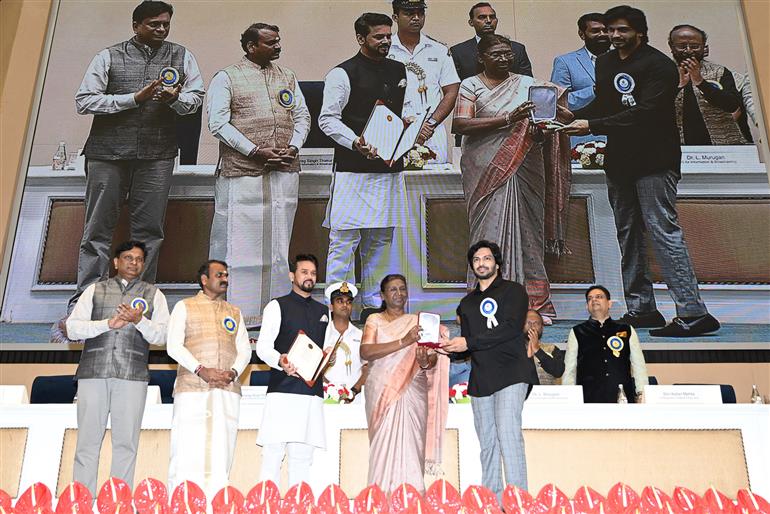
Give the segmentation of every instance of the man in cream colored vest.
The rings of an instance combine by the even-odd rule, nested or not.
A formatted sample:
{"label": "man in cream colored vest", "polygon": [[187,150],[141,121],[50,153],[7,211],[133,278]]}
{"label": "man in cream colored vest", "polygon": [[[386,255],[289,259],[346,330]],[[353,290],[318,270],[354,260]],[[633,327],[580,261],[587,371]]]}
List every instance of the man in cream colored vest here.
{"label": "man in cream colored vest", "polygon": [[238,424],[241,388],[237,379],[249,364],[251,353],[248,335],[240,309],[223,300],[229,283],[227,263],[210,259],[199,268],[198,281],[202,290],[195,296],[182,300],[176,304],[169,319],[167,349],[169,355],[179,363],[175,386],[168,482],[170,491],[185,480],[190,480],[201,486],[209,499],[227,484],[235,448]]}
{"label": "man in cream colored vest", "polygon": [[246,54],[240,61],[218,72],[211,81],[208,97],[209,129],[220,141],[220,154],[215,191],[215,212],[212,224],[209,257],[230,262],[233,284],[227,299],[242,308],[247,326],[261,325],[261,308],[273,298],[285,295],[289,290],[284,278],[288,275],[288,252],[297,204],[299,181],[299,148],[304,144],[310,129],[310,115],[293,71],[272,62],[279,58],[281,49],[278,27],[262,23],[254,23],[241,35],[241,45]]}

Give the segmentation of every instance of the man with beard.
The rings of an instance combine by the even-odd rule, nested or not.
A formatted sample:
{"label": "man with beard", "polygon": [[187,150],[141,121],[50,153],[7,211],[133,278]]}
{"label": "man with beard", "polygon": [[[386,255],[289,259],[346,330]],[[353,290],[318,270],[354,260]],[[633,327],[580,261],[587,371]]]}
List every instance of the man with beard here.
{"label": "man with beard", "polygon": [[[479,2],[470,8],[468,24],[476,31],[474,37],[450,47],[451,52],[459,78],[462,80],[480,73],[477,45],[481,37],[486,34],[495,34],[498,23],[496,12],[488,2]],[[513,54],[513,58],[510,62],[510,72],[522,75],[533,76],[531,63],[526,52],[525,46],[518,42],[511,40],[511,47]]]}
{"label": "man with beard", "polygon": [[[670,32],[668,44],[679,71],[679,89],[675,104],[681,144],[686,145],[737,145],[750,143],[733,117],[733,113],[743,108],[741,94],[738,92],[732,72],[728,69],[705,59],[708,50],[707,33],[693,25],[676,25]],[[744,132],[749,133],[747,124]]]}
{"label": "man with beard", "polygon": [[330,229],[326,276],[326,283],[345,282],[354,283],[355,250],[360,246],[363,317],[380,306],[379,278],[387,273],[387,261],[395,227],[403,226],[407,205],[403,172],[403,163],[401,158],[390,167],[377,156],[376,148],[372,147],[360,136],[377,101],[381,101],[397,115],[401,116],[407,82],[405,65],[386,57],[390,51],[392,19],[384,14],[366,12],[356,20],[354,26],[360,50],[355,56],[332,69],[325,78],[323,102],[319,118],[319,127],[335,141],[334,172],[323,226]]}
{"label": "man with beard", "polygon": [[404,63],[407,71],[407,86],[402,116],[406,119],[421,118],[428,109],[431,114],[422,127],[416,142],[429,148],[437,155],[433,163],[445,163],[449,161],[449,152],[447,142],[447,135],[442,123],[453,110],[459,89],[460,80],[457,74],[447,46],[421,32],[426,20],[426,3],[422,0],[394,0],[392,4],[393,10],[393,18],[399,30],[393,37],[388,58]]}
{"label": "man with beard", "polygon": [[[588,105],[574,112],[576,119],[562,130],[571,135],[599,134],[608,136],[604,164],[610,203],[613,211],[621,256],[621,268],[627,312],[619,321],[640,328],[664,327],[649,331],[651,336],[690,337],[712,332],[720,328],[719,322],[709,314],[702,299],[676,209],[677,185],[681,177],[681,151],[674,106],[679,76],[676,65],[665,55],[648,44],[646,17],[641,10],[627,6],[618,6],[607,11],[604,16],[614,49],[598,57],[596,65],[596,98]],[[676,306],[677,317],[665,326],[665,320],[657,308],[648,264],[647,235],[652,242],[655,256]]]}
{"label": "man with beard", "polygon": [[[584,43],[584,47],[572,52],[554,58],[551,82],[564,87],[568,90],[568,108],[573,111],[583,107],[591,102],[595,97],[594,91],[595,81],[595,65],[597,57],[607,51],[611,45],[602,13],[588,13],[581,16],[578,20],[578,35]],[[605,136],[577,136],[571,138],[571,145],[573,149],[577,144],[589,141],[607,141]]]}
{"label": "man with beard", "polygon": [[211,229],[210,258],[230,261],[233,283],[228,293],[228,299],[242,308],[247,325],[260,325],[260,308],[271,299],[286,293],[285,277],[288,272],[288,251],[298,199],[300,165],[298,153],[310,130],[310,115],[295,75],[291,70],[275,63],[281,52],[279,29],[273,25],[254,23],[241,36],[241,45],[246,54],[241,60],[216,74],[211,82],[208,95],[209,129],[220,141],[220,155],[215,188],[215,211]]}
{"label": "man with beard", "polygon": [[257,356],[271,368],[266,400],[264,405],[263,416],[256,444],[262,447],[261,480],[280,481],[280,470],[284,455],[288,455],[288,474],[289,486],[308,480],[314,448],[325,448],[325,429],[323,411],[323,380],[317,380],[313,387],[309,387],[304,380],[297,375],[295,366],[286,357],[300,330],[322,349],[329,320],[327,307],[311,298],[311,294],[316,283],[318,260],[313,254],[300,254],[295,257],[289,274],[292,290],[288,295],[270,301],[264,308],[262,325],[256,347]]}
{"label": "man with beard", "polygon": [[505,483],[527,489],[527,473],[523,438],[521,428],[523,404],[530,384],[538,384],[538,378],[533,359],[528,356],[526,335],[523,330],[529,305],[526,289],[521,284],[501,279],[500,270],[503,263],[499,246],[495,243],[482,240],[471,246],[467,254],[468,262],[478,280],[478,286],[461,300],[457,311],[461,321],[461,335],[442,345],[442,349],[448,352],[469,352],[471,357],[471,370],[468,392],[472,399],[471,403],[477,435],[479,439],[482,470],[482,484],[494,492],[501,501],[503,489],[501,457],[505,473]]}
{"label": "man with beard", "polygon": [[557,383],[564,371],[564,351],[552,344],[546,344],[541,341],[544,330],[544,324],[542,315],[536,309],[530,309],[527,313],[525,325],[524,329],[527,335],[527,356],[534,359],[540,385],[552,385]]}
{"label": "man with beard", "polygon": [[240,309],[224,300],[229,284],[228,266],[224,261],[209,260],[198,269],[198,282],[201,289],[197,295],[178,302],[173,309],[169,322],[167,352],[179,364],[174,389],[174,405],[171,432],[171,443],[168,482],[171,490],[187,479],[200,485],[209,498],[227,484],[236,443],[241,393],[240,384],[237,379],[249,364],[251,353],[248,333]]}

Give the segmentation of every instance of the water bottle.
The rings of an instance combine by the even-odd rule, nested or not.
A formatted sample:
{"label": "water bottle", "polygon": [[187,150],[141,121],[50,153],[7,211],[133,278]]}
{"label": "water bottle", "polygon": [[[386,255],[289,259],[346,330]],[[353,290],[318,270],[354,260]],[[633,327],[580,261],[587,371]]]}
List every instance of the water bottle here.
{"label": "water bottle", "polygon": [[57,171],[64,170],[67,163],[67,154],[65,145],[65,141],[60,141],[57,149],[53,156],[52,161],[52,170]]}
{"label": "water bottle", "polygon": [[752,385],[751,403],[754,404],[764,404],[764,402],[761,395],[760,394],[756,385]]}
{"label": "water bottle", "polygon": [[623,384],[619,384],[618,387],[617,403],[620,404],[628,404],[628,400],[624,391],[624,389]]}

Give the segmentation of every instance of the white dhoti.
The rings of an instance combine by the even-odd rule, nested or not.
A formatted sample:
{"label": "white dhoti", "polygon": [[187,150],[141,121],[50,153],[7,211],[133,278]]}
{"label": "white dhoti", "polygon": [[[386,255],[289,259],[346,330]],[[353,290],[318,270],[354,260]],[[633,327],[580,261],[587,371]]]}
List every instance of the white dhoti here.
{"label": "white dhoti", "polygon": [[257,445],[262,446],[262,463],[260,481],[272,480],[276,483],[280,483],[280,470],[285,452],[288,456],[289,486],[308,480],[312,460],[313,448],[326,448],[324,412],[322,398],[315,396],[275,392],[266,394],[262,420],[257,438]]}
{"label": "white dhoti", "polygon": [[210,501],[221,488],[227,486],[236,443],[240,403],[240,395],[219,389],[213,389],[206,392],[184,392],[176,394],[174,400],[170,447],[170,457],[168,477],[169,495],[175,487],[186,480],[193,481],[201,487]]}
{"label": "white dhoti", "polygon": [[403,173],[366,173],[334,172],[324,226],[330,229],[330,241],[327,259],[326,284],[345,281],[355,283],[354,271],[355,253],[360,244],[361,266],[361,286],[363,307],[379,307],[381,302],[379,294],[379,280],[387,273],[400,270],[391,269],[393,263],[389,262],[388,255],[393,238],[394,228],[403,226],[407,212],[406,194]]}
{"label": "white dhoti", "polygon": [[288,261],[288,252],[298,200],[299,174],[273,171],[259,177],[217,177],[215,189],[215,211],[211,228],[209,258],[228,261],[231,280],[227,295],[227,301],[240,307],[246,324],[250,326],[261,324],[261,308],[272,299],[287,294],[291,288],[287,278],[289,270]]}

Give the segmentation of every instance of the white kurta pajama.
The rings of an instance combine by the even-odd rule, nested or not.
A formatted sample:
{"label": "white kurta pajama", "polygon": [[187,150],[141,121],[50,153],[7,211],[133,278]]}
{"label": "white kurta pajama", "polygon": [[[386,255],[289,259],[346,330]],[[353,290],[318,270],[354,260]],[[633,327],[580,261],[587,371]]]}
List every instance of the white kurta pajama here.
{"label": "white kurta pajama", "polygon": [[[325,431],[317,428],[325,426],[322,397],[310,395],[268,391],[263,409],[263,415],[256,443],[262,447],[262,457],[263,461],[261,481],[272,480],[279,484],[280,474],[280,464],[286,451],[289,459],[289,484],[295,484],[308,479],[313,448],[326,448]],[[275,349],[274,342],[280,331],[281,323],[281,307],[275,299],[265,306],[263,313],[263,322],[256,348],[256,353],[261,360],[272,368],[282,370],[279,361],[281,354]]]}
{"label": "white kurta pajama", "polygon": [[[168,480],[169,492],[185,480],[193,481],[202,488],[209,500],[227,484],[236,444],[240,403],[240,393],[211,387],[208,391],[188,391],[175,393],[172,423]],[[185,302],[181,301],[175,305],[169,320],[167,350],[169,355],[187,370],[194,373],[200,362],[185,346],[187,317]],[[235,338],[237,355],[231,367],[240,375],[250,363],[251,348],[243,317],[239,315]]]}
{"label": "white kurta pajama", "polygon": [[[379,280],[390,271],[387,256],[393,237],[394,228],[404,226],[407,214],[406,193],[403,173],[360,173],[334,171],[330,191],[330,197],[322,226],[330,229],[330,244],[327,260],[326,283],[343,282],[355,283],[354,266],[354,251],[360,245],[362,268],[362,283],[361,292],[363,307],[378,307],[380,303],[379,290]],[[342,120],[342,111],[348,102],[351,87],[348,75],[340,68],[334,68],[326,75],[323,102],[319,118],[319,127],[337,143],[352,150],[354,140],[358,137]]]}

